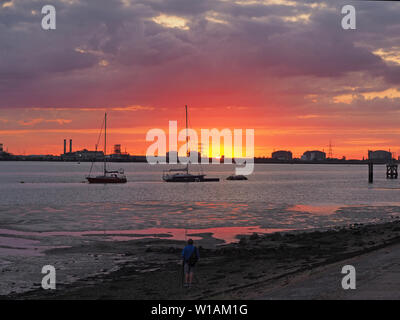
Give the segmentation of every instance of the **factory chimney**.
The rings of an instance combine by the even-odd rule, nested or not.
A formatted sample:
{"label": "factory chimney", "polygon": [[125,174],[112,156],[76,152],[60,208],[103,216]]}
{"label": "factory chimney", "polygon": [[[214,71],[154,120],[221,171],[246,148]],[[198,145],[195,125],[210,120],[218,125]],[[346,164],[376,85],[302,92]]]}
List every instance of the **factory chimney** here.
{"label": "factory chimney", "polygon": [[64,154],[66,154],[66,139],[64,139]]}
{"label": "factory chimney", "polygon": [[72,153],[72,139],[70,139],[69,143],[70,141],[70,151],[68,152]]}

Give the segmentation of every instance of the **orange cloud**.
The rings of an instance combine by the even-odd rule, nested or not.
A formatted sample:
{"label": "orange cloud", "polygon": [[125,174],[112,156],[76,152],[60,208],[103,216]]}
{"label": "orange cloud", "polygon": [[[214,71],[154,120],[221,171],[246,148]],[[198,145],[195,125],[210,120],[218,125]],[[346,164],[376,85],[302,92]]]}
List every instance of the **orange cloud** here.
{"label": "orange cloud", "polygon": [[148,110],[154,110],[154,107],[145,106],[137,105],[130,105],[132,106],[120,107],[116,107],[111,109],[111,110],[116,111],[131,111]]}
{"label": "orange cloud", "polygon": [[32,126],[41,123],[57,123],[61,125],[62,125],[73,122],[71,121],[73,120],[65,119],[50,119],[38,118],[34,118],[36,119],[25,120],[21,120],[17,122],[22,126]]}

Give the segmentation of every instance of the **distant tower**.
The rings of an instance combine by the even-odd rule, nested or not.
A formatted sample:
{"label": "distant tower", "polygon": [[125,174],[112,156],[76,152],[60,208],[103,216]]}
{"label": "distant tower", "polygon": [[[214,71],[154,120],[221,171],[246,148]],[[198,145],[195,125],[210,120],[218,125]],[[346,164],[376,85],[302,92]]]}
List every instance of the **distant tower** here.
{"label": "distant tower", "polygon": [[331,158],[332,160],[333,156],[333,148],[332,148],[333,146],[331,142],[331,139],[329,142],[329,145],[328,158]]}
{"label": "distant tower", "polygon": [[69,152],[72,153],[72,139],[70,139],[69,143],[70,141],[70,145]]}
{"label": "distant tower", "polygon": [[66,139],[64,139],[64,154],[66,154]]}
{"label": "distant tower", "polygon": [[3,152],[3,145],[4,144],[0,143],[0,152]]}

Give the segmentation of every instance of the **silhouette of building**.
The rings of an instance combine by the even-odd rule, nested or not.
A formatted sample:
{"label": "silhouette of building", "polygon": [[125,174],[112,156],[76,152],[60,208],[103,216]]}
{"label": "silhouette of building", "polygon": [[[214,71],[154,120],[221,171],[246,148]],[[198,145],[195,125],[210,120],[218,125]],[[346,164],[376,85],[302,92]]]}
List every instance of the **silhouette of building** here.
{"label": "silhouette of building", "polygon": [[291,151],[287,151],[279,150],[281,151],[276,151],[272,153],[271,157],[273,158],[271,159],[282,160],[292,160],[292,153]]}
{"label": "silhouette of building", "polygon": [[117,154],[121,154],[121,144],[115,144],[114,147],[114,152],[112,153]]}
{"label": "silhouette of building", "polygon": [[[63,154],[67,154],[67,139],[64,139],[63,144]],[[72,139],[70,139],[69,142],[69,153],[72,153]]]}
{"label": "silhouette of building", "polygon": [[169,163],[178,163],[179,159],[178,158],[178,152],[176,151],[170,151],[166,153],[166,162]]}
{"label": "silhouette of building", "polygon": [[201,153],[197,151],[190,151],[190,156],[192,159],[196,159],[197,161],[197,163],[201,163]]}
{"label": "silhouette of building", "polygon": [[[170,151],[166,153],[166,163],[180,163],[179,158],[178,152],[176,151]],[[190,159],[196,159],[197,163],[200,163],[201,161],[201,155],[199,152],[195,151],[190,151]],[[176,160],[173,160],[174,159]],[[175,161],[177,162],[174,162]]]}
{"label": "silhouette of building", "polygon": [[13,156],[9,153],[5,151],[4,152],[4,147],[2,143],[0,143],[0,160],[11,159],[9,158]]}
{"label": "silhouette of building", "polygon": [[110,156],[111,161],[123,162],[130,161],[131,159],[131,157],[129,153],[121,151],[121,144],[115,144],[114,147],[113,152]]}
{"label": "silhouette of building", "polygon": [[368,158],[369,160],[380,161],[391,161],[392,159],[392,153],[388,151],[382,150],[378,150],[374,151],[370,150],[368,152]]}
{"label": "silhouette of building", "polygon": [[65,161],[103,161],[104,157],[104,155],[103,151],[90,151],[86,149],[81,150],[73,152],[66,153],[62,155],[61,154],[61,159]]}
{"label": "silhouette of building", "polygon": [[322,151],[316,150],[312,150],[314,151],[308,151],[304,152],[301,158],[301,160],[308,161],[319,161],[326,160],[326,153]]}

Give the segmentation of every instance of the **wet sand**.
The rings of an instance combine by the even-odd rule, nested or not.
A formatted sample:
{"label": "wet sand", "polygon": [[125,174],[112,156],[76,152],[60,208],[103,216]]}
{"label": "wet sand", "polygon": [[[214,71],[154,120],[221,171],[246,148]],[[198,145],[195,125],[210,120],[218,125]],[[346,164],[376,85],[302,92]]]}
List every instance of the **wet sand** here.
{"label": "wet sand", "polygon": [[[69,248],[59,248],[46,251],[46,255],[69,255],[74,253],[100,255],[117,253],[124,258],[117,271],[113,271],[86,278],[82,278],[72,284],[65,285],[61,284],[53,291],[38,289],[26,293],[3,296],[2,299],[276,299],[341,299],[347,297],[335,287],[340,286],[341,276],[340,272],[342,264],[359,261],[360,266],[357,276],[361,278],[360,288],[364,288],[355,298],[379,299],[383,297],[387,298],[398,299],[399,295],[394,293],[393,289],[400,253],[400,220],[394,218],[392,222],[365,225],[359,224],[325,230],[302,232],[286,232],[263,235],[242,236],[239,242],[226,245],[216,241],[209,233],[195,235],[202,238],[195,243],[200,247],[201,259],[197,267],[194,286],[188,289],[182,287],[182,268],[180,262],[180,255],[184,242],[175,240],[161,239],[144,239],[121,242],[108,242],[92,243]],[[383,267],[379,268],[379,261],[383,262]],[[373,277],[367,277],[372,271]],[[328,289],[332,294],[326,295]]]}
{"label": "wet sand", "polygon": [[[400,244],[396,244],[329,265],[316,268],[293,276],[287,285],[283,281],[272,288],[265,288],[264,292],[259,295],[256,299],[277,299],[282,300],[289,299],[314,300],[318,299],[343,300],[376,299],[395,300],[400,300]],[[341,283],[342,275],[341,270],[344,265],[353,265],[356,271],[356,288],[353,290],[343,290]]]}

